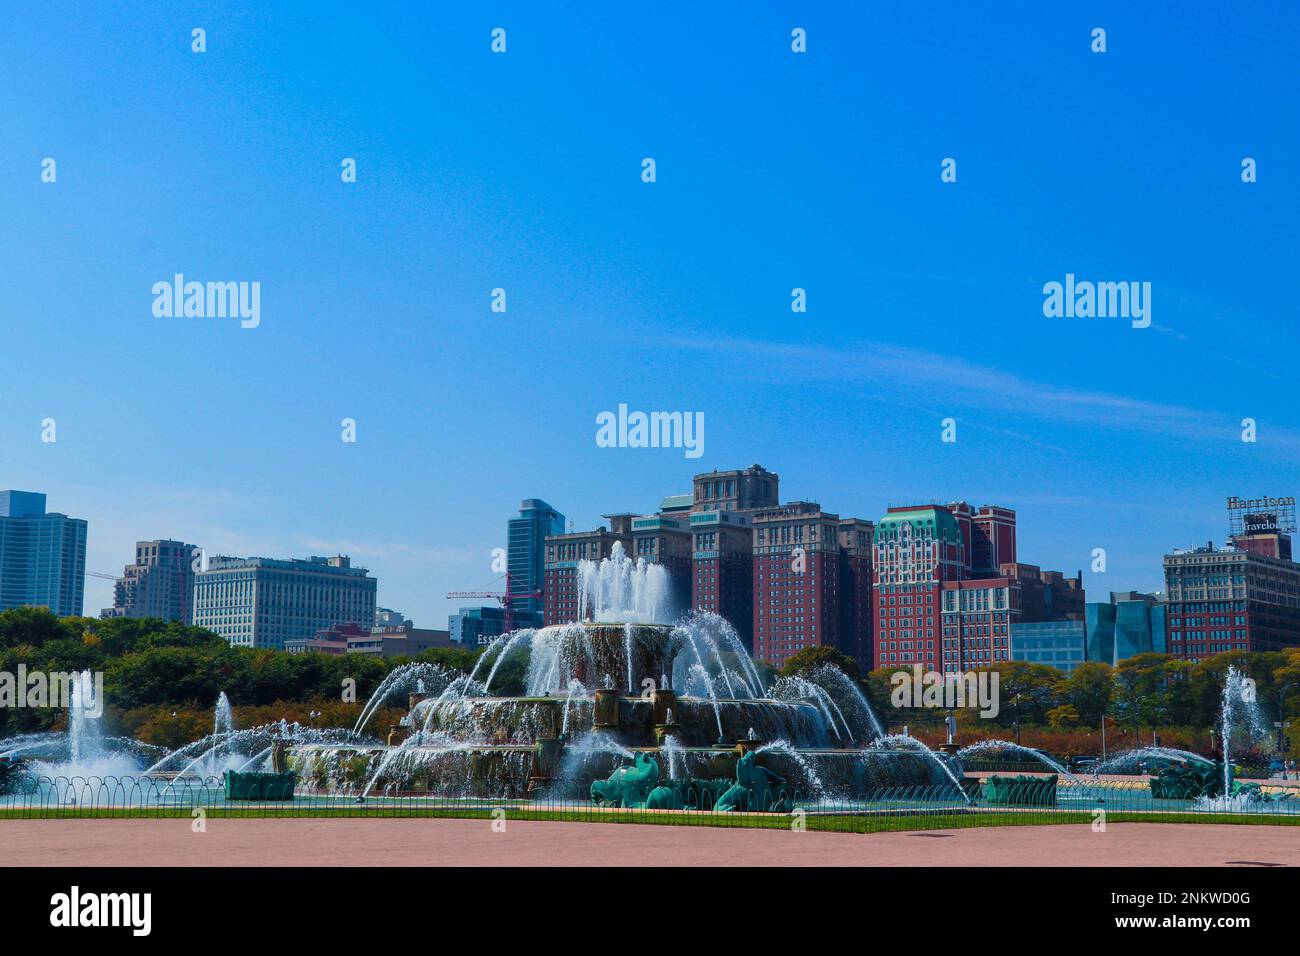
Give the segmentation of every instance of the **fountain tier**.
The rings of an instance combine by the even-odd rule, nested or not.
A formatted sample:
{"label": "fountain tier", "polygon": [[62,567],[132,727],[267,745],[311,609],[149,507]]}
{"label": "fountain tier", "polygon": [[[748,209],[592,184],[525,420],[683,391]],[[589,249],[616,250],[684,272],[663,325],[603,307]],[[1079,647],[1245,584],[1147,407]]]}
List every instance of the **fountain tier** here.
{"label": "fountain tier", "polygon": [[683,636],[668,625],[626,623],[618,624],[584,622],[544,628],[532,635],[529,648],[528,693],[566,693],[573,680],[587,688],[613,687],[636,693],[641,691],[644,681],[649,680],[657,687],[667,677],[671,680],[675,660],[683,644]]}

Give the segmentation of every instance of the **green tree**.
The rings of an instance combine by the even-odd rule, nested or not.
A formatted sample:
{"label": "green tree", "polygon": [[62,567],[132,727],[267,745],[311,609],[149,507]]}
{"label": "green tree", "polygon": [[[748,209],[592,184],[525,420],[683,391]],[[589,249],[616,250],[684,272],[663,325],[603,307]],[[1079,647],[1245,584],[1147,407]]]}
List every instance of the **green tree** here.
{"label": "green tree", "polygon": [[787,659],[780,672],[781,677],[798,677],[827,663],[833,664],[853,680],[857,680],[859,675],[856,661],[835,648],[825,645],[805,648],[797,652]]}
{"label": "green tree", "polygon": [[60,619],[46,608],[20,607],[0,612],[0,648],[12,648],[22,644],[37,648],[51,641],[76,638],[80,635],[65,622],[72,619]]}
{"label": "green tree", "polygon": [[1113,691],[1112,668],[1103,662],[1086,662],[1077,666],[1066,679],[1062,691],[1063,705],[1069,705],[1075,709],[1079,723],[1091,726],[1098,724],[1109,708]]}
{"label": "green tree", "polygon": [[975,668],[977,672],[997,672],[998,676],[999,713],[994,721],[1004,727],[1018,721],[1022,725],[1047,724],[1047,712],[1060,703],[1065,680],[1063,673],[1058,669],[1045,665],[1020,661],[1004,661],[987,667]]}
{"label": "green tree", "polygon": [[1047,712],[1049,725],[1054,728],[1067,728],[1077,726],[1080,721],[1079,714],[1074,705],[1066,703],[1053,708]]}
{"label": "green tree", "polygon": [[1143,726],[1154,727],[1184,724],[1192,717],[1192,711],[1187,674],[1191,665],[1160,654],[1148,653],[1138,655],[1120,662],[1113,672],[1114,689],[1113,712],[1122,723],[1136,731]]}

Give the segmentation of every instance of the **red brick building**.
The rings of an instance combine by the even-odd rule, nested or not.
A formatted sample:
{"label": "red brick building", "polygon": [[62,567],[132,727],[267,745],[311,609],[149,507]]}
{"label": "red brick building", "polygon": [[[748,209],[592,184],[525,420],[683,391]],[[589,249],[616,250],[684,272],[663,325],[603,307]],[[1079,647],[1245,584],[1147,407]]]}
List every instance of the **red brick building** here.
{"label": "red brick building", "polygon": [[[829,645],[852,657],[860,658],[863,644],[870,645],[869,555],[861,553],[870,537],[861,537],[871,524],[829,513],[813,502],[793,502],[754,513],[754,657],[778,666],[801,649]],[[841,551],[841,530],[853,552]]]}
{"label": "red brick building", "polygon": [[628,554],[633,554],[633,540],[631,530],[633,514],[605,515],[610,524],[591,531],[553,535],[545,537],[544,580],[544,625],[574,622],[580,618],[578,571],[579,562],[586,560],[598,561],[609,556],[615,542],[621,542]]}
{"label": "red brick building", "polygon": [[1165,555],[1168,653],[1193,661],[1228,651],[1274,651],[1300,646],[1300,565],[1290,560],[1291,540],[1287,533],[1235,535],[1226,548],[1217,549],[1212,545]]}
{"label": "red brick building", "polygon": [[753,649],[754,603],[753,528],[749,514],[723,511],[701,511],[690,514],[689,521],[693,539],[691,597],[691,607],[717,613],[733,625],[747,648]]}
{"label": "red brick building", "polygon": [[1085,621],[1085,595],[1080,574],[1068,579],[1059,571],[1043,571],[1035,566],[1022,563],[1004,563],[997,577],[975,577],[943,583],[942,659],[944,671],[957,672],[1012,659],[1012,637],[1015,624],[1057,620]]}
{"label": "red brick building", "polygon": [[937,505],[890,508],[875,528],[874,551],[875,667],[919,663],[931,670],[939,669],[941,632],[941,590],[944,583],[966,578],[966,541],[970,531],[970,522],[959,522],[947,508]]}
{"label": "red brick building", "polygon": [[[838,531],[840,551],[840,594],[841,616],[840,630],[844,652],[856,659],[860,673],[865,674],[873,668],[873,616],[872,612],[874,527],[873,522],[852,518],[840,520]],[[852,651],[846,649],[851,641]]]}
{"label": "red brick building", "polygon": [[688,513],[663,513],[659,514],[633,518],[631,524],[633,547],[629,553],[635,559],[663,566],[668,575],[674,611],[679,615],[692,605],[692,538]]}
{"label": "red brick building", "polygon": [[1010,659],[1012,626],[1022,622],[1054,620],[1085,620],[1085,596],[1080,575],[1073,578],[1016,561],[1016,513],[1011,509],[987,505],[975,509],[961,500],[950,504],[891,508],[877,527],[875,542],[875,667],[919,663],[931,669],[955,672]]}
{"label": "red brick building", "polygon": [[732,624],[747,648],[754,652],[754,605],[753,516],[757,511],[775,508],[779,505],[779,475],[755,464],[743,469],[701,473],[694,476],[689,519],[692,536],[692,564],[691,607],[719,614]]}

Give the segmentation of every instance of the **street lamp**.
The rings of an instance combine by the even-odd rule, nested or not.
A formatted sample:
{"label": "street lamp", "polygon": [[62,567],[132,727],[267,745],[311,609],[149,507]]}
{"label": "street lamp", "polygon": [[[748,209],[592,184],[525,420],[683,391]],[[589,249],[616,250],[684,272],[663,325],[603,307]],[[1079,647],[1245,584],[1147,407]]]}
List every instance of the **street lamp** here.
{"label": "street lamp", "polygon": [[1278,717],[1276,722],[1278,734],[1277,743],[1279,757],[1285,768],[1284,737],[1284,732],[1286,725],[1284,703],[1287,693],[1300,687],[1300,682],[1285,685],[1279,689],[1278,698]]}

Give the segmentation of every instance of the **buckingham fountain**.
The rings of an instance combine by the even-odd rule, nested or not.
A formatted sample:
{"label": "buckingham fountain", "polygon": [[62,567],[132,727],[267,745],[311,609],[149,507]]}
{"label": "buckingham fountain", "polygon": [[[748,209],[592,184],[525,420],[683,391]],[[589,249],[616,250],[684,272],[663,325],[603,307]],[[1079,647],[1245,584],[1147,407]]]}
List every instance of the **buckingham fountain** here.
{"label": "buckingham fountain", "polygon": [[[410,711],[379,748],[309,743],[295,748],[291,758],[305,786],[322,792],[355,794],[356,798],[426,794],[485,799],[590,799],[598,803],[727,807],[734,803],[771,809],[781,806],[779,791],[814,800],[831,792],[863,794],[882,787],[950,785],[960,790],[945,759],[913,741],[890,742],[859,687],[835,667],[825,666],[803,678],[781,678],[767,684],[734,629],[716,613],[691,612],[673,622],[668,576],[661,566],[629,558],[618,543],[609,558],[578,566],[581,621],[503,634],[480,656],[472,673],[458,676],[421,663],[393,672],[373,697],[353,730],[361,734],[380,705],[406,695]],[[513,693],[499,693],[506,672],[513,676]]]}

